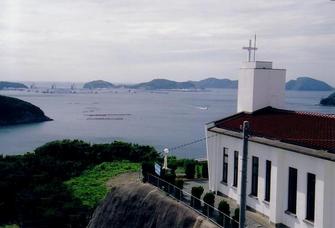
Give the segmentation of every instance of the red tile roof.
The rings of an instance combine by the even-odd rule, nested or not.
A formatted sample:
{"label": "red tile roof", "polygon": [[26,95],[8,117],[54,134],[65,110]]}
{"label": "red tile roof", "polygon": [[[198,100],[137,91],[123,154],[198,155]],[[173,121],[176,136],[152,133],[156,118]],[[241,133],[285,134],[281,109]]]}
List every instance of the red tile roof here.
{"label": "red tile roof", "polygon": [[335,115],[329,114],[302,112],[291,111],[267,107],[251,113],[247,113],[243,112],[215,122],[215,126],[219,128],[240,132],[243,121],[249,121],[250,127],[251,135],[272,139],[309,148],[324,150],[335,153]]}

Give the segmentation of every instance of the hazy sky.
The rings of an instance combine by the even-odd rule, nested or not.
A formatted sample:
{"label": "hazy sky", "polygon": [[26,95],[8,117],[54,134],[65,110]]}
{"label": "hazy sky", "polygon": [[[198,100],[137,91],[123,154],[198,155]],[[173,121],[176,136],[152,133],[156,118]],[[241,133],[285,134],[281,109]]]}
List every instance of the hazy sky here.
{"label": "hazy sky", "polygon": [[96,79],[103,79],[113,82],[133,82],[146,81],[155,78],[166,78],[180,81],[202,79],[208,77],[231,78],[236,80],[241,62],[246,60],[247,53],[240,48],[246,44],[255,32],[258,36],[258,60],[273,60],[275,67],[287,69],[287,80],[299,76],[307,75],[326,81],[335,87],[335,1],[325,0],[254,0],[250,1],[242,0],[168,0],[162,1],[132,0],[0,0],[0,80],[23,81],[86,81]]}

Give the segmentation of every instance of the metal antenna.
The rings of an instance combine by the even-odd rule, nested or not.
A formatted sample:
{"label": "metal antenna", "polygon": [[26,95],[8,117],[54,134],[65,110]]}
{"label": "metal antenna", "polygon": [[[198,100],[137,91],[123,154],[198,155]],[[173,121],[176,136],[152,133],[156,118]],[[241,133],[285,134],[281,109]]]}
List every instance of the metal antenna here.
{"label": "metal antenna", "polygon": [[254,61],[256,61],[256,49],[257,51],[256,44],[256,35],[255,33],[254,40],[254,59],[253,57]]}
{"label": "metal antenna", "polygon": [[[252,40],[249,40],[249,45],[250,46],[241,48],[248,51],[248,62],[252,61],[251,60],[251,53],[252,51],[256,51],[258,49],[256,47],[252,47]],[[254,55],[255,57],[255,54]]]}

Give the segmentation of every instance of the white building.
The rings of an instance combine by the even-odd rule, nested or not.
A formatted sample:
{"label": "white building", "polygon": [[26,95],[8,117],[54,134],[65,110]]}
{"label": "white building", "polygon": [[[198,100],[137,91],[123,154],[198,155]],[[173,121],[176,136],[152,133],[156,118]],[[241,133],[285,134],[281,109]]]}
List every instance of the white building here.
{"label": "white building", "polygon": [[323,227],[328,228],[335,226],[335,116],[316,113],[299,112],[284,110],[285,70],[273,69],[271,62],[245,62],[240,69],[238,95],[238,113],[232,116],[206,124],[207,143],[207,156],[209,164],[209,189],[223,194],[239,202],[240,198],[240,184],[242,161],[242,132],[241,127],[246,119],[250,123],[251,135],[249,141],[247,185],[247,207],[253,209],[267,217],[271,223],[291,227]]}

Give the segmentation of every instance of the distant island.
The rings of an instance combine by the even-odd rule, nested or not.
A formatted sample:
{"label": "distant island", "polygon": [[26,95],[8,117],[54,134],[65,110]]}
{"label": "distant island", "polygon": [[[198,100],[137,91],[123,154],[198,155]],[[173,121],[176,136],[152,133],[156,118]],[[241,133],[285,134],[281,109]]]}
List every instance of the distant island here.
{"label": "distant island", "polygon": [[331,94],[326,98],[321,99],[320,104],[326,106],[335,106],[335,92]]}
{"label": "distant island", "polygon": [[111,83],[106,81],[100,80],[94,80],[96,81],[91,81],[84,84],[83,87],[85,89],[100,89],[113,88],[115,87],[114,84]]}
{"label": "distant island", "polygon": [[238,82],[237,80],[223,79],[218,79],[213,77],[198,81],[192,81],[193,84],[198,88],[230,88],[234,89],[238,87]]}
{"label": "distant island", "polygon": [[237,81],[234,81],[227,79],[208,78],[203,80],[197,81],[190,81],[178,82],[170,80],[164,79],[155,79],[151,81],[143,83],[136,84],[128,87],[133,88],[137,88],[153,90],[162,89],[195,89],[216,88],[237,88]]}
{"label": "distant island", "polygon": [[[215,89],[213,88],[222,89],[237,89],[238,85],[238,80],[220,79],[212,77],[197,81],[185,81],[179,82],[171,80],[165,79],[154,79],[148,82],[145,82],[132,85],[115,85],[109,82],[100,80],[91,82],[85,83],[83,88],[88,89],[113,88],[118,88],[122,87],[132,89],[160,90],[181,90],[204,89]],[[286,83],[286,90],[307,91],[329,91],[335,89],[325,82],[308,77],[299,77],[295,80],[291,80]]]}
{"label": "distant island", "polygon": [[127,86],[125,87],[136,89],[146,89],[150,90],[165,89],[194,89],[195,87],[196,86],[192,83],[190,82],[178,82],[170,80],[164,79],[155,79],[153,80],[148,82]]}
{"label": "distant island", "polygon": [[0,81],[0,90],[7,89],[26,89],[29,88],[25,85],[21,83],[12,82],[4,81]]}
{"label": "distant island", "polygon": [[28,123],[33,123],[53,120],[49,118],[50,117],[45,116],[44,112],[39,108],[36,106],[32,104],[16,98],[4,96],[0,95],[0,126],[12,125]]}
{"label": "distant island", "polygon": [[308,77],[299,77],[295,80],[291,80],[286,83],[286,89],[289,90],[309,91],[330,91],[334,89],[333,87],[326,83],[322,81],[318,80]]}

